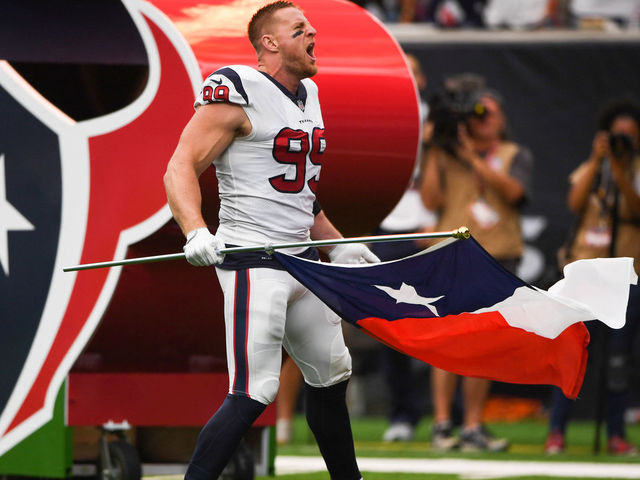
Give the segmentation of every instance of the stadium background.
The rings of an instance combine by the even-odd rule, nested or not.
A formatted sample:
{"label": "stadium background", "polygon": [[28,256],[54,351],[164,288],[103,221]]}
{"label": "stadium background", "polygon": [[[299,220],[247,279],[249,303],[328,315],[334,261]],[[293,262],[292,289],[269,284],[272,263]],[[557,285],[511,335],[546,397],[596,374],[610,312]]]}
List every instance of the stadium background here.
{"label": "stadium background", "polygon": [[[533,262],[523,274],[529,282],[545,289],[558,278],[555,262],[555,252],[565,239],[572,220],[565,201],[568,174],[588,155],[600,108],[609,98],[625,96],[637,97],[640,80],[640,36],[633,34],[616,35],[543,32],[502,34],[489,32],[416,33],[417,28],[389,27],[406,51],[414,54],[420,59],[429,78],[428,93],[440,86],[444,75],[471,71],[485,76],[489,85],[503,94],[512,137],[531,148],[536,159],[533,197],[525,212],[526,217],[537,223],[526,243]],[[146,79],[146,54],[126,13],[117,2],[92,2],[90,14],[102,17],[99,34],[83,36],[90,41],[77,44],[77,25],[83,25],[82,4],[62,17],[47,11],[46,2],[23,1],[20,8],[11,9],[0,16],[0,57],[8,60],[41,92],[75,119],[88,118],[116,110],[134,99]],[[28,9],[36,10],[41,14],[30,17],[30,29],[15,29]],[[594,387],[587,376],[584,398],[590,400]],[[590,415],[593,406],[586,401],[581,414]],[[64,47],[71,41],[79,47],[71,50]],[[544,260],[542,264],[535,263],[535,258]],[[112,58],[120,59],[113,65]]]}

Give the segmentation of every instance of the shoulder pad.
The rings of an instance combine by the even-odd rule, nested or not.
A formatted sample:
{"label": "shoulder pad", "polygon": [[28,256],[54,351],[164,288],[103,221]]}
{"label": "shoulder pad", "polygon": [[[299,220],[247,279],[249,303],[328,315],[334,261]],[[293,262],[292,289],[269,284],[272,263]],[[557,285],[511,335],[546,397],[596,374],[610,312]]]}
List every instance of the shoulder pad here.
{"label": "shoulder pad", "polygon": [[249,105],[249,99],[241,78],[237,71],[229,67],[224,67],[211,74],[206,78],[194,104],[194,108],[203,105],[219,102],[225,102],[244,106]]}

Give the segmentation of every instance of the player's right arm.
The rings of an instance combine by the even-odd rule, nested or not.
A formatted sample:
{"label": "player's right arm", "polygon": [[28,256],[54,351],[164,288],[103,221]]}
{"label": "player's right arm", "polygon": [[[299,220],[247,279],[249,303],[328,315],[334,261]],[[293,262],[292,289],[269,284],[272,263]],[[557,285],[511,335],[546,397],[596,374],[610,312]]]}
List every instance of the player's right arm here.
{"label": "player's right arm", "polygon": [[198,228],[207,227],[201,212],[201,194],[198,178],[202,173],[231,143],[237,136],[246,136],[250,131],[251,125],[242,107],[226,103],[215,103],[199,107],[183,131],[176,149],[168,164],[164,179],[165,188],[169,205],[175,219],[185,235]]}
{"label": "player's right arm", "polygon": [[251,129],[251,123],[241,106],[224,103],[213,103],[199,107],[183,131],[176,149],[168,165],[164,178],[164,182],[169,206],[187,241],[184,247],[185,256],[188,262],[196,266],[203,266],[222,263],[224,256],[218,253],[225,246],[223,241],[211,234],[206,225],[201,212],[201,192],[198,179],[202,173],[231,143],[236,137],[248,135]]}

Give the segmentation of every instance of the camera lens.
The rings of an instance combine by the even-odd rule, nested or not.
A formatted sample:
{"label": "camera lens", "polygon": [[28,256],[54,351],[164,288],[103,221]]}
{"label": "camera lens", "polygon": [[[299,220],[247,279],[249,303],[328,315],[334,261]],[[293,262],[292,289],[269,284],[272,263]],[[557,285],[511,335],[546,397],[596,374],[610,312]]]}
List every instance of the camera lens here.
{"label": "camera lens", "polygon": [[623,134],[611,134],[609,137],[609,143],[611,151],[614,156],[619,157],[629,155],[633,153],[633,143],[632,139],[629,135]]}
{"label": "camera lens", "polygon": [[483,103],[479,102],[474,105],[474,106],[471,113],[475,117],[480,119],[484,118],[487,114],[488,112],[487,108]]}

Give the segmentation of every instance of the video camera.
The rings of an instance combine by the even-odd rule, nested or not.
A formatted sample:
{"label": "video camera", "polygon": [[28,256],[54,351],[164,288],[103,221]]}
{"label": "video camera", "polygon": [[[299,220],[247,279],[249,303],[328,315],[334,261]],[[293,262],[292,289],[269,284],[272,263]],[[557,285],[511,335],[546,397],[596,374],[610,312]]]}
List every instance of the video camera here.
{"label": "video camera", "polygon": [[429,109],[429,119],[433,124],[432,144],[442,148],[450,154],[455,155],[455,150],[458,143],[458,129],[460,124],[467,124],[469,118],[484,118],[487,112],[486,106],[481,102],[481,98],[486,89],[484,79],[476,74],[462,74],[446,78],[444,87],[436,92],[428,99]]}

